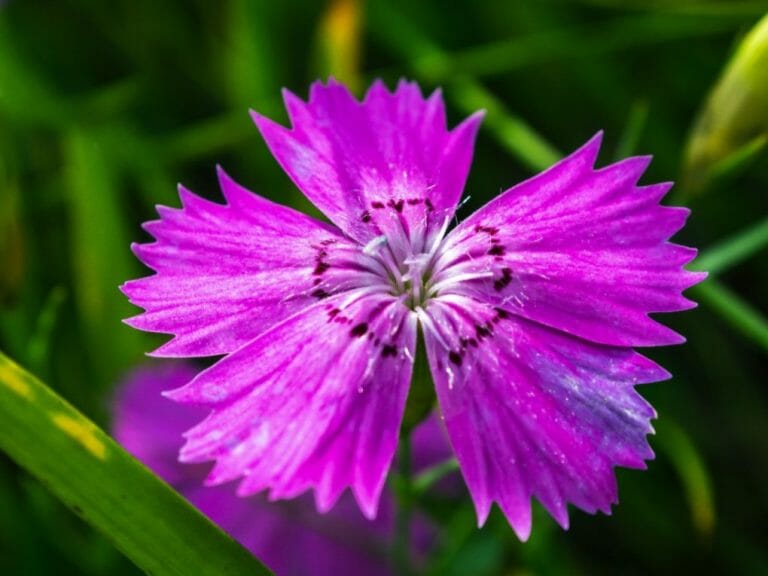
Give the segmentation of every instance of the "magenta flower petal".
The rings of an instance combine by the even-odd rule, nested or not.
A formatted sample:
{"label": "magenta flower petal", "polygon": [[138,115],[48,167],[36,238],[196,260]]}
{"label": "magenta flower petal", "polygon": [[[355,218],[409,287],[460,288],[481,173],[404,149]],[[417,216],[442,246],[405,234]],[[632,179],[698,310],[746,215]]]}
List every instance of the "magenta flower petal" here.
{"label": "magenta flower petal", "polygon": [[617,497],[613,466],[641,468],[653,454],[646,440],[655,411],[635,391],[633,385],[669,378],[668,373],[631,349],[601,346],[561,333],[463,296],[446,297],[428,307],[431,320],[425,332],[426,347],[447,429],[478,511],[480,525],[484,522],[494,501],[498,503],[521,539],[528,539],[531,522],[530,498],[534,495],[563,527],[568,526],[567,502],[589,512],[600,510],[608,514]]}
{"label": "magenta flower petal", "polygon": [[350,244],[332,228],[293,210],[275,204],[244,189],[219,170],[221,187],[228,204],[221,205],[207,201],[180,187],[183,209],[157,208],[162,219],[144,225],[156,239],[155,243],[134,245],[133,250],[143,262],[156,271],[155,275],[125,283],[121,289],[133,303],[146,309],[146,313],[128,320],[129,324],[143,330],[175,334],[175,338],[156,351],[159,356],[204,356],[232,352],[281,320],[317,301],[316,294],[329,293],[344,281],[343,277],[330,279],[334,287],[328,287],[329,275],[322,270]]}
{"label": "magenta flower petal", "polygon": [[454,271],[462,260],[466,271],[481,270],[494,272],[490,277],[450,287],[451,292],[471,295],[527,318],[598,343],[625,346],[649,346],[681,343],[683,338],[647,315],[652,312],[670,312],[690,308],[696,305],[681,295],[681,291],[702,280],[705,274],[683,270],[682,266],[692,260],[696,251],[666,241],[683,226],[689,210],[659,206],[659,201],[672,184],[636,186],[649,162],[649,157],[631,158],[598,170],[593,168],[601,140],[600,133],[579,150],[546,171],[506,191],[460,224],[447,238],[445,260],[452,258]]}
{"label": "magenta flower petal", "polygon": [[187,462],[217,461],[207,481],[214,485],[243,477],[237,493],[247,495],[269,488],[271,499],[292,498],[314,487],[319,510],[328,510],[346,487],[351,487],[365,515],[374,518],[386,475],[395,451],[414,359],[416,331],[415,319],[401,303],[388,295],[350,293],[329,298],[287,319],[204,372],[186,386],[169,394],[175,400],[213,408],[212,415],[186,434],[187,442],[180,455]]}
{"label": "magenta flower petal", "polygon": [[474,115],[450,132],[446,128],[444,104],[439,90],[424,100],[416,83],[401,81],[393,94],[379,81],[373,84],[362,103],[356,100],[344,86],[332,80],[326,85],[316,83],[312,85],[309,102],[305,103],[289,92],[284,94],[292,126],[290,130],[254,113],[254,119],[270,149],[287,173],[310,200],[349,236],[364,244],[380,234],[397,235],[403,222],[407,233],[424,237],[439,230],[447,218],[451,217],[462,192],[471,163],[474,141],[481,115]]}

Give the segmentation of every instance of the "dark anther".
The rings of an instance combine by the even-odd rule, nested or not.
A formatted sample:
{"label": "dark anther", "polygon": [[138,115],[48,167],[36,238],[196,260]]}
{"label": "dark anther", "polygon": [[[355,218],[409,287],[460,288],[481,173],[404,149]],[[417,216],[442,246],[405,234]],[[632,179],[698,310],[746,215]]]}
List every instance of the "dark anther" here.
{"label": "dark anther", "polygon": [[462,362],[462,358],[460,354],[454,351],[450,351],[449,356],[449,360],[453,363],[458,366],[461,366]]}
{"label": "dark anther", "polygon": [[512,279],[512,272],[510,268],[502,268],[502,277],[494,282],[494,288],[496,291],[500,291],[506,287],[511,283]]}
{"label": "dark anther", "polygon": [[372,208],[377,209],[383,209],[385,206],[382,202],[378,201],[372,201],[371,204]]}
{"label": "dark anther", "polygon": [[368,327],[367,323],[362,322],[353,327],[350,331],[350,335],[354,337],[360,337],[366,334]]}
{"label": "dark anther", "polygon": [[324,290],[319,288],[312,291],[310,295],[316,298],[321,299],[328,297],[330,295]]}
{"label": "dark anther", "polygon": [[497,244],[495,244],[489,249],[487,253],[490,255],[495,256],[502,256],[505,252],[505,247],[501,245]]}
{"label": "dark anther", "polygon": [[367,210],[362,213],[362,214],[360,218],[363,223],[367,223],[371,221],[371,216],[370,212]]}

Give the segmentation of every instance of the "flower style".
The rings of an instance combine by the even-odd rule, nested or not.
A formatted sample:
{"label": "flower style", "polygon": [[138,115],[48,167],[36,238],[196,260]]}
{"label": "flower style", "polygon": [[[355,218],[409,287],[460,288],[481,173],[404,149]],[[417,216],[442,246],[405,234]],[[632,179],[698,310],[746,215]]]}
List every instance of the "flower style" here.
{"label": "flower style", "polygon": [[[113,435],[124,447],[177,490],[212,520],[279,575],[358,575],[385,576],[393,573],[387,561],[387,551],[394,533],[394,518],[391,501],[383,499],[383,510],[374,522],[368,522],[357,509],[351,496],[346,494],[329,514],[321,516],[316,513],[307,497],[294,502],[269,503],[260,495],[249,498],[237,498],[231,486],[203,487],[202,482],[210,465],[186,465],[178,462],[177,455],[183,441],[182,433],[206,415],[206,410],[171,402],[161,396],[161,391],[183,385],[195,375],[192,365],[182,363],[143,367],[132,372],[119,386],[113,405]],[[417,469],[432,465],[451,454],[437,418],[432,417],[413,430],[413,453]],[[434,543],[434,529],[424,518],[413,519],[410,544],[417,561]]]}
{"label": "flower style", "polygon": [[680,294],[704,275],[683,270],[696,251],[667,241],[684,223],[689,211],[658,204],[672,184],[637,185],[651,158],[638,156],[595,170],[600,135],[548,170],[506,191],[449,231],[469,171],[480,112],[448,131],[440,91],[424,99],[417,84],[401,81],[394,93],[376,81],[360,103],[339,83],[313,84],[308,103],[285,91],[291,129],[252,114],[270,150],[296,185],[333,223],[325,224],[245,190],[219,169],[225,205],[209,202],[180,187],[183,209],[158,208],[161,219],[144,225],[157,241],[133,246],[137,256],[157,274],[124,284],[124,293],[146,312],[127,321],[136,328],[175,335],[154,354],[175,357],[226,355],[169,397],[210,409],[210,415],[187,433],[181,457],[185,462],[217,461],[206,481],[213,485],[240,478],[238,493],[244,496],[268,489],[270,499],[288,499],[314,488],[318,508],[325,512],[349,486],[366,516],[373,518],[397,444],[416,353],[417,331],[421,330],[440,408],[481,525],[496,501],[521,539],[530,536],[532,496],[537,498],[561,526],[568,527],[567,502],[591,513],[609,510],[618,497],[613,466],[642,468],[653,455],[646,439],[655,410],[634,390],[634,385],[667,379],[670,374],[632,348],[680,343],[683,338],[648,315],[696,306]]}

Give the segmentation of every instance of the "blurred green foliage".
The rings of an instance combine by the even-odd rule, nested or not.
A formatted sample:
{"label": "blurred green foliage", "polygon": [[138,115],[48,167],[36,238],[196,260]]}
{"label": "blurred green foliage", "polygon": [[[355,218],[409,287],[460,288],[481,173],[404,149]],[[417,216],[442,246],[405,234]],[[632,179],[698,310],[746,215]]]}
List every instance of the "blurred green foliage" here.
{"label": "blurred green foliage", "polygon": [[[333,73],[359,89],[379,75],[392,85],[401,75],[416,78],[427,91],[442,84],[453,122],[480,106],[489,112],[479,138],[464,214],[605,128],[604,162],[631,153],[655,154],[647,181],[679,179],[693,122],[740,42],[768,10],[768,1],[640,0],[425,2],[370,0],[363,2],[183,1],[9,0],[0,9],[0,348],[35,372],[98,423],[107,425],[110,394],[120,376],[160,340],[126,328],[120,319],[135,313],[116,289],[125,279],[145,274],[130,253],[129,241],[147,239],[139,224],[154,217],[154,204],[178,205],[174,184],[179,180],[209,198],[218,199],[214,166],[220,162],[239,182],[264,195],[317,215],[271,158],[246,113],[250,107],[281,120],[280,87],[305,95],[310,80]],[[642,388],[660,414],[655,460],[647,472],[619,471],[621,503],[610,518],[574,512],[570,532],[563,532],[537,507],[531,542],[521,546],[498,512],[480,532],[470,502],[443,502],[425,494],[417,501],[443,528],[438,552],[428,566],[431,574],[637,574],[686,572],[768,574],[768,482],[768,387],[768,254],[764,220],[768,209],[768,152],[754,144],[745,163],[729,157],[705,195],[686,197],[694,213],[680,241],[710,250],[703,259],[718,275],[691,293],[702,307],[664,320],[689,337],[686,346],[649,352],[675,375],[672,381]],[[137,569],[6,458],[0,459],[0,574],[136,574]],[[768,102],[759,99],[751,104],[757,112],[738,119],[748,124],[765,120]]]}

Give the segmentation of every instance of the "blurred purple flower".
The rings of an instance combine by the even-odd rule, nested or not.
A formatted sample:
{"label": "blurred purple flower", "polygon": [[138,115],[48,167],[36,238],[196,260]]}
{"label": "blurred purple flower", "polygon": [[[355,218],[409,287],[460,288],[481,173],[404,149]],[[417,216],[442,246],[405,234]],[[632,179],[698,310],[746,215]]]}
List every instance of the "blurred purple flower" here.
{"label": "blurred purple flower", "polygon": [[[119,443],[188,499],[194,505],[279,575],[369,574],[374,576],[392,574],[387,558],[394,527],[394,504],[384,496],[382,510],[375,522],[362,516],[350,494],[343,496],[333,511],[322,516],[316,512],[308,495],[294,501],[271,503],[262,495],[246,498],[236,497],[232,486],[205,487],[202,482],[210,466],[182,464],[177,458],[184,431],[205,416],[207,410],[177,404],[162,397],[161,391],[183,385],[195,375],[195,369],[189,364],[167,364],[136,369],[118,388],[113,407],[113,434]],[[450,456],[447,440],[437,418],[430,418],[413,431],[413,450],[417,469],[430,466]],[[423,518],[417,516],[413,521],[412,545],[414,559],[417,563],[433,542],[435,531]]]}
{"label": "blurred purple flower", "polygon": [[696,251],[667,241],[684,223],[689,211],[658,204],[672,184],[637,185],[651,158],[638,156],[595,170],[600,134],[550,169],[508,190],[448,232],[469,170],[481,114],[475,114],[449,132],[439,90],[425,100],[416,84],[402,81],[393,94],[377,81],[359,103],[341,84],[313,84],[307,103],[286,91],[290,130],[254,113],[254,119],[274,156],[301,190],[334,224],[323,223],[247,191],[218,170],[226,205],[213,204],[180,187],[183,209],[157,208],[161,218],[144,226],[158,241],[133,247],[138,257],[158,274],[123,285],[126,295],[146,312],[128,321],[137,328],[176,335],[154,354],[174,357],[227,355],[170,396],[177,401],[208,407],[213,413],[189,432],[180,456],[187,462],[217,461],[207,480],[211,485],[240,478],[240,496],[268,489],[271,499],[293,498],[313,488],[319,510],[328,510],[348,486],[366,515],[373,518],[396,447],[416,352],[417,328],[421,326],[440,408],[482,525],[495,500],[521,539],[529,537],[531,518],[530,498],[535,495],[562,526],[568,527],[567,502],[589,512],[608,511],[617,498],[613,466],[640,468],[653,455],[646,439],[655,410],[634,391],[634,385],[669,378],[665,371],[632,348],[680,343],[683,338],[648,315],[694,307],[680,292],[704,277],[682,269]]}

